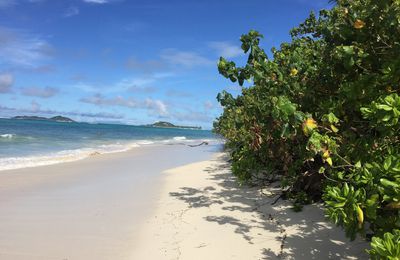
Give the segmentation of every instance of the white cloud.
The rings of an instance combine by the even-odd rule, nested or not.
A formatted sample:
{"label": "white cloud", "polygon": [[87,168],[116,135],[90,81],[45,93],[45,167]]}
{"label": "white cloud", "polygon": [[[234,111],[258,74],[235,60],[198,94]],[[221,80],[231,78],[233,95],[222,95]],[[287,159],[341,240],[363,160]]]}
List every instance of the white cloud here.
{"label": "white cloud", "polygon": [[[174,106],[169,106],[162,100],[156,99],[148,98],[144,100],[139,100],[132,97],[114,96],[116,97],[106,97],[100,94],[97,94],[92,96],[80,99],[81,102],[96,105],[96,106],[105,108],[108,107],[124,107],[132,109],[141,109],[146,110],[149,116],[154,116],[160,118],[168,119],[187,123],[194,122],[198,122],[207,123],[211,122],[213,118],[207,110],[202,111],[198,111],[194,110],[190,107],[184,108],[178,108],[175,103]],[[170,110],[170,107],[171,107],[175,110]],[[209,106],[211,104],[205,103]]]}
{"label": "white cloud", "polygon": [[216,61],[208,58],[200,53],[193,51],[184,51],[172,48],[171,48],[161,50],[157,59],[141,60],[134,57],[130,57],[125,61],[124,66],[127,69],[140,72],[149,74],[158,72],[163,71],[173,71],[174,66],[178,66],[186,68],[190,68],[200,66],[215,65]]}
{"label": "white cloud", "polygon": [[47,1],[45,0],[28,0],[28,2],[33,3],[39,3]]}
{"label": "white cloud", "polygon": [[64,14],[64,17],[69,17],[74,16],[79,14],[80,12],[79,8],[75,6],[70,6],[72,7],[67,8]]}
{"label": "white cloud", "polygon": [[240,56],[244,54],[242,49],[239,47],[235,45],[233,45],[228,42],[210,42],[209,45],[209,47],[215,50],[219,56],[221,56],[225,58],[232,58]]}
{"label": "white cloud", "polygon": [[130,98],[127,99],[121,96],[117,96],[112,98],[107,98],[103,96],[100,94],[95,94],[95,95],[88,97],[80,99],[81,102],[92,104],[99,106],[119,106],[132,108],[136,108],[138,107],[138,103],[134,100]]}
{"label": "white cloud", "polygon": [[143,101],[137,100],[131,97],[126,98],[121,96],[112,97],[108,98],[101,95],[102,94],[97,94],[92,96],[80,99],[81,102],[86,103],[92,104],[98,106],[117,106],[130,108],[135,109],[143,109],[147,110],[150,115],[155,115],[159,117],[164,117],[168,115],[168,110],[166,105],[163,101],[159,100],[153,99],[148,98]]}
{"label": "white cloud", "polygon": [[47,98],[55,96],[59,91],[58,89],[51,87],[46,87],[42,88],[38,87],[29,87],[27,88],[23,88],[21,91],[22,94],[28,96],[32,96],[44,98]]}
{"label": "white cloud", "polygon": [[176,120],[184,122],[204,122],[208,123],[212,121],[213,118],[209,115],[203,112],[196,111],[192,111],[188,110],[189,111],[181,112],[175,112],[170,116]]}
{"label": "white cloud", "polygon": [[174,49],[166,49],[162,51],[160,56],[162,60],[174,65],[178,65],[186,67],[202,66],[207,65],[214,64],[215,62],[207,58],[202,56],[195,52],[187,51],[181,51]]}
{"label": "white cloud", "polygon": [[112,90],[115,91],[123,91],[128,90],[134,87],[135,88],[143,88],[149,84],[153,83],[155,80],[154,78],[150,77],[139,77],[137,78],[127,79],[123,79],[118,82],[111,87]]}
{"label": "white cloud", "polygon": [[36,102],[32,100],[30,108],[17,108],[0,105],[0,111],[3,115],[10,116],[11,113],[15,115],[19,115],[22,113],[48,115],[65,115],[82,117],[86,118],[115,119],[122,119],[125,117],[122,115],[117,113],[97,112],[91,113],[93,112],[70,111],[62,111],[47,109],[41,109],[41,105]]}
{"label": "white cloud", "polygon": [[167,106],[160,100],[156,100],[150,99],[149,98],[145,100],[145,105],[147,109],[151,112],[151,114],[163,117],[167,116],[168,114]]}
{"label": "white cloud", "polygon": [[100,92],[104,94],[114,93],[118,92],[133,91],[142,92],[146,93],[153,92],[156,90],[153,85],[158,80],[174,76],[174,74],[170,73],[154,73],[150,75],[146,75],[138,77],[130,78],[124,78],[114,83],[108,84],[109,85],[103,84],[93,84],[81,82],[77,84],[73,85],[73,87],[86,92]]}
{"label": "white cloud", "polygon": [[4,74],[0,74],[0,93],[6,93],[11,92],[11,88],[14,82],[14,78],[12,74],[8,73],[2,73]]}
{"label": "white cloud", "polygon": [[83,2],[95,4],[104,4],[109,3],[109,0],[83,0]]}
{"label": "white cloud", "polygon": [[38,36],[33,35],[20,30],[15,30],[8,28],[0,26],[0,64],[8,64],[32,67],[37,65],[51,56],[53,50],[51,46],[45,40]]}

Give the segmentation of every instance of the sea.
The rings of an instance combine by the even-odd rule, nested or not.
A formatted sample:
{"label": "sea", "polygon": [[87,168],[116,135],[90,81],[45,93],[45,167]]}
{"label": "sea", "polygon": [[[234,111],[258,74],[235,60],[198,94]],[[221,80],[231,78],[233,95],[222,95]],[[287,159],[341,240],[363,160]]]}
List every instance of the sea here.
{"label": "sea", "polygon": [[5,170],[54,164],[64,162],[79,160],[98,154],[122,152],[132,149],[139,149],[144,146],[153,145],[194,144],[204,142],[208,142],[219,139],[210,130],[197,130],[174,128],[162,128],[142,126],[123,125],[113,124],[98,124],[71,122],[63,122],[15,119],[0,119],[0,171]]}

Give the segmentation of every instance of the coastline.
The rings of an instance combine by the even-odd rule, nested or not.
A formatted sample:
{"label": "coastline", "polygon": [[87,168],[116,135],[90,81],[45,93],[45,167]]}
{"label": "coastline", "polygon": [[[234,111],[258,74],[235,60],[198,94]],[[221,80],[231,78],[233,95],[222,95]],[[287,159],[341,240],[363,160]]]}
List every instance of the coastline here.
{"label": "coastline", "polygon": [[0,175],[0,258],[5,259],[129,259],[133,249],[132,247],[142,224],[152,211],[163,179],[161,173],[165,170],[208,158],[213,154],[216,147],[212,145],[193,148],[181,145],[162,145],[158,146],[147,146],[125,152],[93,156],[83,160],[53,165],[2,171]]}
{"label": "coastline", "polygon": [[[169,145],[180,145],[184,144],[189,145],[204,141],[211,142],[220,142],[216,139],[187,139],[183,136],[177,136],[172,138],[163,140],[140,140],[126,141],[124,144],[119,142],[111,144],[104,144],[92,147],[83,147],[71,150],[63,150],[56,152],[39,155],[34,155],[22,157],[16,157],[0,158],[0,173],[3,171],[19,169],[53,165],[62,163],[78,161],[99,155],[118,153],[128,152],[135,149],[142,149],[143,147]],[[12,138],[12,134],[3,134],[4,138]]]}
{"label": "coastline", "polygon": [[114,124],[93,124],[76,122],[69,124],[54,121],[44,120],[6,119],[0,119],[0,172],[4,170],[17,169],[28,167],[34,167],[81,160],[98,154],[115,153],[124,152],[133,149],[139,149],[151,145],[158,145],[184,143],[188,144],[206,141],[213,142],[219,139],[209,130],[203,130],[199,131],[184,129],[151,128],[142,126]]}
{"label": "coastline", "polygon": [[302,212],[294,213],[289,202],[280,200],[274,205],[270,205],[276,198],[277,189],[271,187],[261,190],[256,187],[240,187],[230,172],[225,154],[220,152],[218,142],[208,146],[192,147],[180,145],[149,146],[125,152],[99,155],[78,161],[38,167],[4,171],[0,172],[0,258],[10,259],[147,259],[267,259],[363,259],[367,257],[365,250],[369,243],[359,240],[352,242],[345,238],[344,232],[324,219],[321,205],[307,205]]}

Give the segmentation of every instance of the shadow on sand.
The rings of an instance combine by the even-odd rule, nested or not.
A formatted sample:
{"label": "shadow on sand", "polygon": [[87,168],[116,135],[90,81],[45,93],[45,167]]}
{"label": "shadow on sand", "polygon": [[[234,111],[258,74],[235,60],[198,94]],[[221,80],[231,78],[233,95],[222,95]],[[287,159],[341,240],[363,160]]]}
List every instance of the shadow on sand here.
{"label": "shadow on sand", "polygon": [[[230,172],[226,156],[221,156],[213,161],[212,167],[204,169],[208,177],[217,185],[199,188],[189,187],[182,187],[179,191],[169,193],[175,198],[185,202],[191,208],[208,207],[218,205],[227,214],[204,216],[205,221],[214,222],[220,225],[232,225],[235,229],[235,233],[241,236],[249,243],[253,243],[256,238],[252,229],[261,228],[274,235],[269,239],[274,239],[280,243],[281,247],[279,252],[266,248],[261,251],[262,259],[364,259],[369,258],[364,250],[367,243],[360,240],[351,243],[345,236],[343,232],[326,221],[323,216],[323,211],[320,205],[305,206],[302,212],[297,213],[290,210],[290,202],[279,200],[273,207],[271,203],[279,196],[279,189],[273,185],[268,190],[268,196],[260,192],[258,187],[240,187]],[[230,216],[233,211],[247,212],[253,216],[250,221]],[[266,239],[265,246],[269,245]]]}

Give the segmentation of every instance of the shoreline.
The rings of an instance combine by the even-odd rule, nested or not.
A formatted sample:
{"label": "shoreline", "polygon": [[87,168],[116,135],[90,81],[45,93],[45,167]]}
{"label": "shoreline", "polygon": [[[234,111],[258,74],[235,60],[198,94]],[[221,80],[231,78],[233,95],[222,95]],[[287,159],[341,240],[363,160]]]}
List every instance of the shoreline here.
{"label": "shoreline", "polygon": [[368,257],[364,250],[369,244],[358,239],[352,243],[345,237],[344,231],[324,219],[322,205],[306,205],[301,213],[292,212],[290,202],[281,200],[272,206],[279,190],[273,186],[261,189],[255,187],[240,187],[230,172],[226,154],[219,152],[220,143],[194,148],[180,145],[148,146],[126,152],[100,155],[75,162],[5,171],[0,174],[0,258],[40,260],[47,259],[204,259],[324,259],[363,259]]}
{"label": "shoreline", "polygon": [[186,146],[149,146],[125,152],[94,156],[84,160],[39,167],[2,171],[0,175],[0,258],[13,259],[129,259],[142,224],[152,211],[161,185],[164,180],[161,173],[165,170],[208,158],[214,153],[218,146],[213,145],[194,148]]}
{"label": "shoreline", "polygon": [[[94,156],[109,154],[128,152],[137,149],[154,146],[173,145],[191,144],[193,143],[206,141],[209,142],[221,142],[216,139],[186,139],[186,137],[177,136],[172,138],[163,140],[133,140],[122,144],[118,142],[114,144],[104,144],[97,147],[85,147],[69,150],[63,150],[46,154],[15,157],[0,158],[0,174],[4,171],[45,166],[78,161],[90,158]],[[4,134],[8,136],[12,134]],[[177,142],[184,142],[182,143],[175,143]]]}

